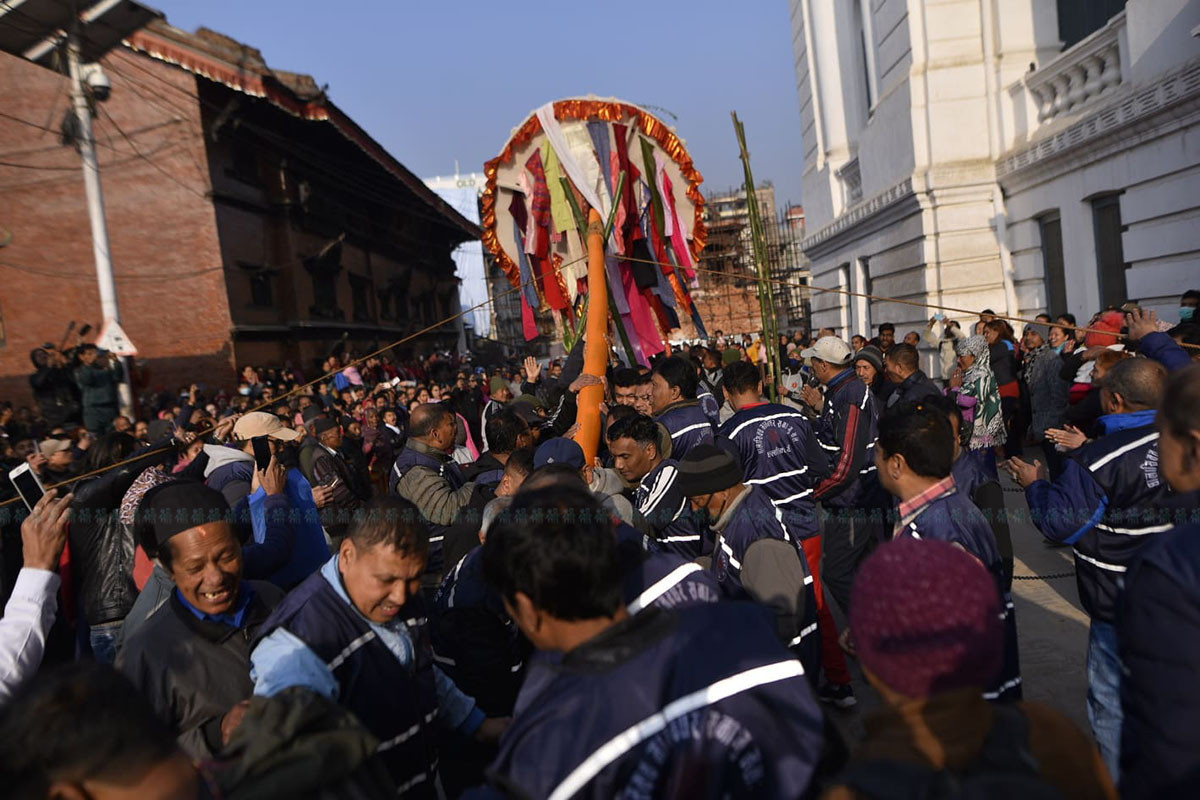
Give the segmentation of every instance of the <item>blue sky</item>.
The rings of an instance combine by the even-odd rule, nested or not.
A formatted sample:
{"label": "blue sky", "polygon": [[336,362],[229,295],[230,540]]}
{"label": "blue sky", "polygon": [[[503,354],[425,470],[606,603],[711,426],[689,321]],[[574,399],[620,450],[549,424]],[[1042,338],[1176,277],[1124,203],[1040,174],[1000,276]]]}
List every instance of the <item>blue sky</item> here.
{"label": "blue sky", "polygon": [[456,158],[461,172],[479,171],[529,111],[549,100],[578,95],[614,96],[648,107],[677,128],[704,177],[706,193],[741,185],[743,177],[729,111],[736,110],[745,124],[756,181],[774,181],[778,208],[801,200],[802,149],[787,3],[783,0],[725,1],[610,0],[606,3],[373,0],[147,0],[165,13],[169,22],[188,31],[204,25],[258,48],[272,67],[311,74],[328,87],[331,98],[413,171],[424,177],[453,173]]}

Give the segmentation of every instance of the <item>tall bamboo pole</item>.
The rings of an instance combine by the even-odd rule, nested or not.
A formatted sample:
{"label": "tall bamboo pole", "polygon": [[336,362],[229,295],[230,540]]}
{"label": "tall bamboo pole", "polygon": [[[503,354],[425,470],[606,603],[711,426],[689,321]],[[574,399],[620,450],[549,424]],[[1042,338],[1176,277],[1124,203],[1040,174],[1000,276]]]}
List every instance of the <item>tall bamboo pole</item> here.
{"label": "tall bamboo pole", "polygon": [[758,277],[758,293],[763,330],[764,345],[767,349],[767,368],[764,383],[771,398],[775,399],[781,372],[777,329],[771,287],[770,268],[761,216],[757,202],[756,185],[753,178],[743,125],[735,112],[731,112],[744,169],[748,216]]}

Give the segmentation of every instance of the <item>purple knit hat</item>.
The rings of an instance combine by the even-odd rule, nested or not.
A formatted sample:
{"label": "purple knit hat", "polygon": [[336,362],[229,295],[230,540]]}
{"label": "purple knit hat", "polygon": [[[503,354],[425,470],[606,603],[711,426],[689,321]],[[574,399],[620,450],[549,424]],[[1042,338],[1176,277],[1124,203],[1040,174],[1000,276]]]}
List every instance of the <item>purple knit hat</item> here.
{"label": "purple knit hat", "polygon": [[907,696],[920,698],[972,685],[982,690],[992,683],[1002,667],[1003,636],[1002,603],[992,576],[975,558],[960,548],[947,543],[906,537],[884,544],[863,563],[853,585],[850,626],[860,662],[890,688]]}

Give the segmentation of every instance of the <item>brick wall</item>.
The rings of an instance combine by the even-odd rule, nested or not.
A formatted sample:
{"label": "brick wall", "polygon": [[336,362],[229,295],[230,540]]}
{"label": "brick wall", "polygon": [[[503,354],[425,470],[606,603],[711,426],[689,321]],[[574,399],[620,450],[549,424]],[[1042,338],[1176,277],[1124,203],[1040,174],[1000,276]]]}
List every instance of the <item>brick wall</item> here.
{"label": "brick wall", "polygon": [[[138,348],[149,386],[179,386],[199,378],[231,380],[230,315],[210,189],[199,106],[184,94],[196,95],[196,79],[170,66],[119,49],[103,61],[113,86],[111,99],[102,105],[95,127],[118,296],[124,329]],[[102,320],[79,156],[72,148],[58,145],[58,134],[0,117],[0,161],[23,164],[26,168],[0,165],[0,242],[11,232],[11,241],[0,249],[0,307],[5,335],[0,350],[0,398],[29,403],[29,350],[47,341],[59,342],[69,319],[99,327]],[[16,58],[0,53],[0,91],[5,113],[56,130],[69,103],[67,78]]]}
{"label": "brick wall", "polygon": [[[738,286],[732,281],[705,274],[699,274],[699,288],[692,291],[692,296],[709,336],[714,336],[717,329],[727,334],[759,333],[762,327],[756,284],[747,281],[744,286]],[[689,339],[697,337],[690,319],[681,319],[682,326],[678,338]]]}

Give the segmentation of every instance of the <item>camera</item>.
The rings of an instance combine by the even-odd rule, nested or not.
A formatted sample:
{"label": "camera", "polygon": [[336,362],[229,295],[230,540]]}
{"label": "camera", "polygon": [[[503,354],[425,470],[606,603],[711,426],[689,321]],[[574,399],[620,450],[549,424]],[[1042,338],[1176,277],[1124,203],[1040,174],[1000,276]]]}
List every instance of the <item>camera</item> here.
{"label": "camera", "polygon": [[82,65],[82,78],[91,96],[98,102],[106,102],[111,95],[112,86],[109,78],[104,72],[100,64],[96,63]]}

